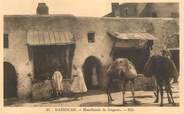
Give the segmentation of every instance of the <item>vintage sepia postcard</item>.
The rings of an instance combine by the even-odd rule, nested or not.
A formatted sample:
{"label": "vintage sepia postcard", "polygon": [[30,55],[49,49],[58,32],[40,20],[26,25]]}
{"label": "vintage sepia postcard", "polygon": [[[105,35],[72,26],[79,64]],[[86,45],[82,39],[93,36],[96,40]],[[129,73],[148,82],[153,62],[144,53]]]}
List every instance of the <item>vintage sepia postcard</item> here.
{"label": "vintage sepia postcard", "polygon": [[2,64],[1,71],[1,94],[1,113],[31,113],[35,112],[52,113],[148,113],[156,114],[161,113],[174,113],[179,114],[184,113],[183,106],[183,73],[182,68],[183,32],[183,17],[182,8],[184,11],[182,0],[157,0],[153,1],[145,0],[53,0],[1,0],[2,6],[1,10],[2,15],[1,44],[1,58]]}

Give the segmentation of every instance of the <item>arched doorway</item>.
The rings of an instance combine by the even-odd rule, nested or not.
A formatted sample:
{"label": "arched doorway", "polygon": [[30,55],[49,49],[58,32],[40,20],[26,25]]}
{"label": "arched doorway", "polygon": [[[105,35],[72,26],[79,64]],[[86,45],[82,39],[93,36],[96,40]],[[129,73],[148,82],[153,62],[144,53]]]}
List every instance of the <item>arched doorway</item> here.
{"label": "arched doorway", "polygon": [[16,71],[13,65],[8,62],[4,62],[4,98],[12,98],[17,97],[17,78]]}
{"label": "arched doorway", "polygon": [[98,89],[100,84],[100,77],[102,74],[102,65],[99,59],[93,56],[89,56],[91,57],[88,57],[85,61],[83,65],[83,71],[86,84],[87,88],[90,89]]}

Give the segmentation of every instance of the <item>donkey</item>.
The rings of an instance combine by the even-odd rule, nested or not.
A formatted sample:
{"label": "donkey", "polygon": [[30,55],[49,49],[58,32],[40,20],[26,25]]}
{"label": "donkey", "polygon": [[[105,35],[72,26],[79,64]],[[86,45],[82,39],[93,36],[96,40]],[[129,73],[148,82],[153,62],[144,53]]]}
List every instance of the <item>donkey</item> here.
{"label": "donkey", "polygon": [[118,84],[119,82],[121,86],[122,96],[122,104],[124,105],[126,104],[125,99],[125,95],[126,85],[128,82],[132,82],[130,83],[131,85],[131,89],[133,100],[134,103],[138,103],[137,102],[134,95],[134,82],[135,84],[134,80],[137,76],[137,73],[135,68],[132,62],[131,62],[126,58],[119,58],[112,62],[112,63],[107,70],[107,84],[106,88],[108,100],[108,104],[112,104],[111,103],[113,100],[111,95],[111,91],[113,83],[113,81],[117,80]]}

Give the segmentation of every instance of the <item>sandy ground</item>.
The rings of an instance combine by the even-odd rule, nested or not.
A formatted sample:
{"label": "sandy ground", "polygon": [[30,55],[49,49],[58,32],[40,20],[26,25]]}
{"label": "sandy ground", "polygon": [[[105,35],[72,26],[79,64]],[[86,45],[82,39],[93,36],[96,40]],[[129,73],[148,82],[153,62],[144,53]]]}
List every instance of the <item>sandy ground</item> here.
{"label": "sandy ground", "polygon": [[[16,107],[33,107],[37,106],[44,107],[82,107],[86,107],[91,106],[91,107],[110,106],[122,106],[122,96],[121,92],[116,92],[112,93],[112,96],[114,100],[112,103],[113,104],[108,105],[107,100],[107,95],[101,91],[99,90],[92,90],[87,93],[87,94],[83,96],[83,98],[79,100],[75,100],[74,98],[62,97],[54,100],[40,101],[23,101],[9,102],[5,103],[8,104],[5,106]],[[132,100],[131,93],[130,91],[127,91],[125,100],[127,101],[127,105],[125,106],[140,106],[138,107],[145,106],[151,106],[158,107],[161,105],[158,103],[153,103],[154,99],[155,101],[155,95],[154,97],[153,91],[135,91],[136,100],[140,102],[137,104],[133,104]],[[179,90],[178,86],[174,86],[173,91],[174,101],[175,99],[176,106],[179,106]],[[166,94],[164,94],[164,106],[173,106],[170,104],[168,104]]]}

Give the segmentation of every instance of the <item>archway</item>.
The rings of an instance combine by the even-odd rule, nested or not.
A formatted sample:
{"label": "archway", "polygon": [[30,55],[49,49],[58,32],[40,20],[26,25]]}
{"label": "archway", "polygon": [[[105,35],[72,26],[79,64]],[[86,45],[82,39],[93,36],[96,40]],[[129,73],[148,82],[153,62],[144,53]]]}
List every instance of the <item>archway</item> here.
{"label": "archway", "polygon": [[86,85],[88,89],[98,89],[100,84],[100,77],[102,74],[102,65],[99,59],[93,56],[89,56],[91,57],[88,57],[85,61],[83,65],[83,72],[85,80]]}
{"label": "archway", "polygon": [[17,78],[16,71],[14,67],[11,63],[7,62],[4,62],[4,98],[12,98],[17,97]]}

